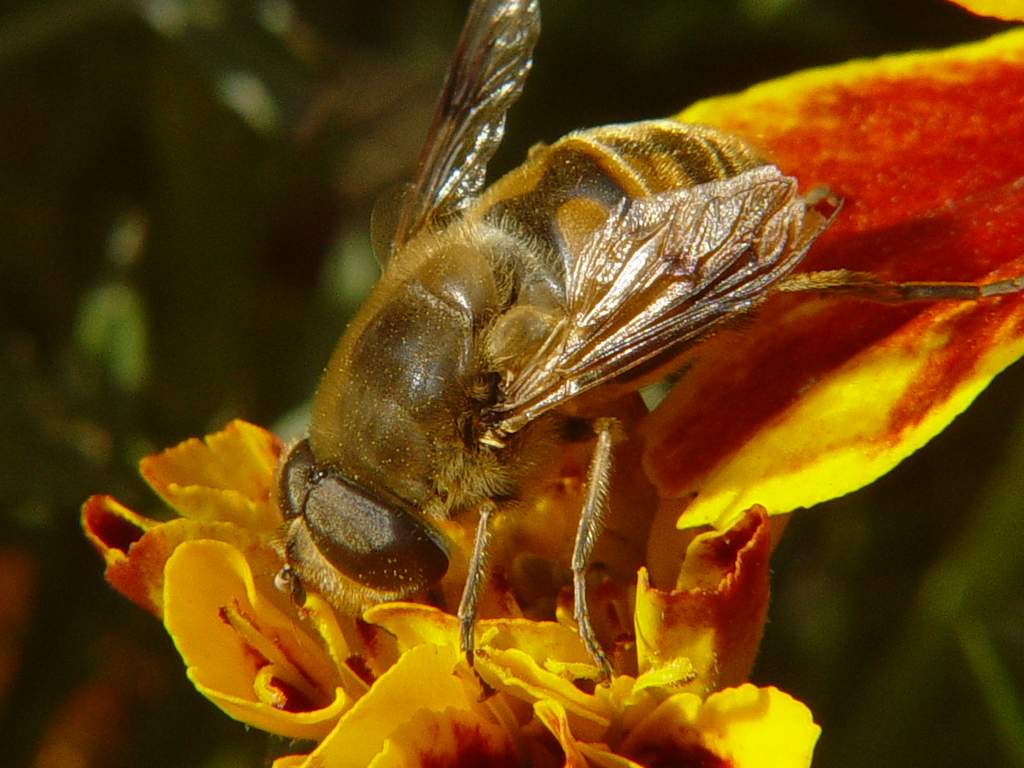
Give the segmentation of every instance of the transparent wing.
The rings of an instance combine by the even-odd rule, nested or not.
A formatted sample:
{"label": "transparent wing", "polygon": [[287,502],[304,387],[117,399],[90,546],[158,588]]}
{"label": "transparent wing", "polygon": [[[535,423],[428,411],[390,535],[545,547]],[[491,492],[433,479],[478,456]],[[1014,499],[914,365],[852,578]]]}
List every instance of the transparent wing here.
{"label": "transparent wing", "polygon": [[728,179],[622,202],[584,245],[567,276],[567,316],[537,353],[506,372],[503,402],[496,411],[499,432],[510,433],[550,409],[653,358],[682,348],[725,318],[749,310],[765,298],[769,289],[798,264],[811,244],[838,211],[838,202],[830,198],[809,207],[797,194],[797,181],[766,164]]}
{"label": "transparent wing", "polygon": [[412,183],[405,196],[391,243],[392,253],[437,216],[459,210],[482,188],[487,164],[502,140],[506,113],[520,94],[531,65],[532,53],[539,34],[540,20],[538,0],[474,0],[455,51]]}

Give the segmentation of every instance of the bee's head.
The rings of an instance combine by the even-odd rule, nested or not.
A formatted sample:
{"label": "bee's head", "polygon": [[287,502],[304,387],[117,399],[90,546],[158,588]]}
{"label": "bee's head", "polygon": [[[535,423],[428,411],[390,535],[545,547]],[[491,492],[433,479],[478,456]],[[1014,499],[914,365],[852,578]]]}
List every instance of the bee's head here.
{"label": "bee's head", "polygon": [[342,611],[353,613],[378,602],[406,597],[439,581],[448,569],[447,551],[437,532],[396,501],[384,502],[374,498],[349,482],[329,466],[318,464],[307,440],[302,440],[289,450],[278,469],[277,499],[285,520],[283,554],[286,564],[278,576],[277,584],[301,601],[303,584],[314,588]]}

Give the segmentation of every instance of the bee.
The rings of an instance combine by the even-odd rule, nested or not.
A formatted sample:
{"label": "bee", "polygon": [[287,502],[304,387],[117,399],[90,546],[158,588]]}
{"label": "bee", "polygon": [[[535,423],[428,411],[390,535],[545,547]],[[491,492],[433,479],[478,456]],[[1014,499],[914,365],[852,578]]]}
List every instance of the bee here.
{"label": "bee", "polygon": [[485,167],[502,139],[506,114],[523,89],[540,28],[538,0],[473,0],[417,168],[391,227],[373,221],[383,275],[337,344],[314,397],[308,437],[287,451],[278,470],[277,497],[285,519],[277,584],[301,603],[305,588],[313,588],[343,612],[356,613],[377,602],[411,597],[438,582],[448,569],[450,547],[438,524],[449,519],[477,520],[474,546],[458,612],[461,647],[472,664],[473,628],[496,517],[519,512],[567,441],[593,441],[571,562],[575,615],[582,641],[607,679],[611,668],[591,625],[587,608],[587,569],[607,508],[618,423],[608,415],[610,402],[664,376],[696,341],[780,291],[847,292],[881,301],[972,299],[1024,289],[1020,279],[990,284],[882,283],[871,276],[842,270],[793,274],[813,243],[837,215],[841,202],[827,192],[801,197],[795,178],[786,175],[744,142],[710,127],[659,120],[581,130],[531,150],[525,163],[484,190]]}

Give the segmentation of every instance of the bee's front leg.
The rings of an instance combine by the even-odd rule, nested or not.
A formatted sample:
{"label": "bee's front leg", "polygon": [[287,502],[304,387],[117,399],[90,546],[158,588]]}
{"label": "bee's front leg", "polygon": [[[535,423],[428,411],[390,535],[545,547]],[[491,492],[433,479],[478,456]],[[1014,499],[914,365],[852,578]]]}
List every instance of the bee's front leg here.
{"label": "bee's front leg", "polygon": [[487,551],[491,536],[490,526],[492,518],[497,509],[493,502],[488,501],[481,504],[473,551],[469,564],[469,570],[457,613],[460,627],[460,647],[466,658],[468,664],[472,667],[474,660],[474,627],[480,595],[484,587],[487,574]]}

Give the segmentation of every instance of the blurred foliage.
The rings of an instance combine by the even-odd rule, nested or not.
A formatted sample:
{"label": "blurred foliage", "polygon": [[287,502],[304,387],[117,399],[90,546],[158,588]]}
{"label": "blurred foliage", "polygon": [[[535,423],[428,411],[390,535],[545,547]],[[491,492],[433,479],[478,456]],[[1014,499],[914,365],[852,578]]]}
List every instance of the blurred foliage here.
{"label": "blurred foliage", "polygon": [[[303,406],[336,337],[376,274],[366,238],[373,199],[410,172],[466,0],[308,0],[8,0],[0,10],[0,486],[0,732],[8,734],[7,764],[98,766],[262,765],[289,746],[230,721],[194,692],[162,627],[104,586],[100,563],[78,533],[78,506],[90,492],[110,492],[141,509],[161,514],[134,469],[140,455],[240,416],[293,433],[303,429]],[[807,701],[824,727],[817,766],[1023,764],[1024,550],[1024,369],[1017,365],[941,438],[872,488],[795,518],[776,560],[775,600],[756,680],[778,685]],[[933,0],[729,0],[550,0],[534,71],[495,166],[506,171],[537,140],[551,140],[574,127],[671,114],[696,99],[807,66],[981,38],[1001,28]]]}

